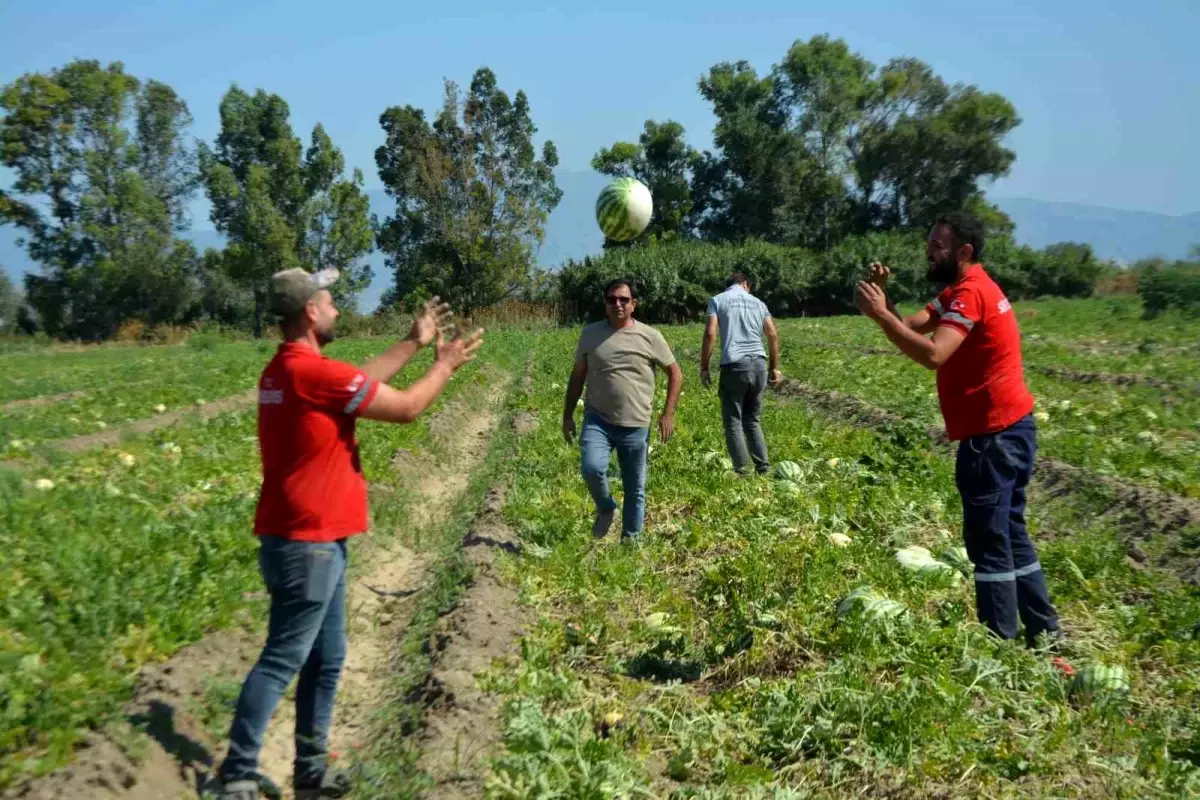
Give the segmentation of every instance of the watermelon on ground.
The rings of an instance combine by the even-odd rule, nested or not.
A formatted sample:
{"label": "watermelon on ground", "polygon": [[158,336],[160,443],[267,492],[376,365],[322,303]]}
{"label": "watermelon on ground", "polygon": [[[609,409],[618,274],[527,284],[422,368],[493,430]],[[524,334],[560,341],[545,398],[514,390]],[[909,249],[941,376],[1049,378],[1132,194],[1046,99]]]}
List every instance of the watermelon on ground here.
{"label": "watermelon on ground", "polygon": [[924,576],[930,576],[934,575],[950,577],[955,583],[962,578],[961,574],[953,567],[941,561],[936,560],[928,549],[914,545],[899,550],[896,554],[897,561],[905,568]]}
{"label": "watermelon on ground", "polygon": [[1097,662],[1084,667],[1077,672],[1072,683],[1072,693],[1085,696],[1125,694],[1130,690],[1130,683],[1128,674],[1125,668],[1119,665],[1107,665]]}
{"label": "watermelon on ground", "polygon": [[906,609],[903,605],[880,594],[869,586],[863,586],[852,591],[838,604],[837,611],[838,618],[843,618],[852,613],[855,608],[862,608],[865,618],[874,621],[894,618],[903,614]]}
{"label": "watermelon on ground", "polygon": [[794,481],[799,482],[803,477],[803,471],[799,464],[793,461],[779,461],[774,468],[774,474],[777,479]]}

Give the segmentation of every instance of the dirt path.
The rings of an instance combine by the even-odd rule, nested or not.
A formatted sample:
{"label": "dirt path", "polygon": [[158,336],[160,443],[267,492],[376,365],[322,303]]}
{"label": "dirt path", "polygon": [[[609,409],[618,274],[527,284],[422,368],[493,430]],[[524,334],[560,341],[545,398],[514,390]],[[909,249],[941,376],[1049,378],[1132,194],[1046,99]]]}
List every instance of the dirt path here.
{"label": "dirt path", "polygon": [[[345,755],[365,744],[375,710],[387,696],[387,684],[392,674],[391,653],[414,608],[413,597],[425,581],[426,558],[401,545],[378,549],[369,556],[376,566],[360,576],[347,590],[349,650],[340,681],[330,744],[331,755]],[[418,474],[422,475],[414,489],[412,525],[435,530],[466,489],[472,474],[485,455],[505,394],[506,381],[499,379],[484,408],[468,410],[451,405],[430,423],[433,429],[441,433],[447,456],[437,463],[421,463]],[[283,703],[272,720],[260,758],[260,770],[284,788],[283,798],[291,798],[290,779],[294,750],[292,738],[294,710],[290,702]]]}
{"label": "dirt path", "polygon": [[8,412],[25,408],[34,408],[85,397],[88,392],[82,391],[71,391],[62,393],[37,396],[0,403],[0,413]]}
{"label": "dirt path", "polygon": [[196,407],[172,411],[149,418],[141,419],[107,430],[81,436],[52,441],[49,445],[63,452],[78,453],[104,446],[118,444],[124,436],[132,434],[144,434],[175,424],[186,418],[196,418],[207,419],[234,410],[251,407],[257,398],[257,389],[248,391],[227,397]]}
{"label": "dirt path", "polygon": [[500,550],[515,552],[519,547],[516,535],[502,521],[503,492],[493,488],[463,543],[464,553],[474,572],[470,586],[451,612],[440,619],[431,643],[434,649],[434,669],[426,685],[427,713],[419,744],[421,754],[417,767],[431,777],[436,785],[424,796],[432,798],[479,798],[488,772],[488,761],[500,739],[500,698],[479,688],[476,675],[492,666],[495,659],[512,654],[527,620],[514,589],[501,580],[494,566]]}
{"label": "dirt path", "polygon": [[[431,639],[434,666],[425,686],[426,716],[419,744],[421,753],[417,767],[435,782],[424,797],[451,800],[482,797],[490,760],[501,740],[500,698],[480,688],[476,675],[492,666],[496,659],[514,654],[519,637],[529,622],[528,611],[518,604],[517,591],[502,580],[495,568],[500,551],[519,552],[519,539],[502,519],[505,485],[492,487],[463,541],[463,553],[473,569],[472,579],[455,607],[440,619]],[[538,418],[527,410],[512,419],[515,434],[522,437],[537,428]],[[531,358],[521,385],[526,395],[531,392]]]}
{"label": "dirt path", "polygon": [[[149,740],[124,725],[90,736],[73,763],[18,790],[3,793],[3,799],[47,800],[51,798],[163,800],[197,796],[204,787],[212,785],[213,772],[224,756],[224,718],[217,727],[204,718],[214,691],[235,694],[262,646],[261,619],[246,617],[244,628],[214,633],[179,652],[167,662],[144,669],[125,713],[130,723],[146,728]],[[378,546],[366,541],[352,549],[352,563],[373,565],[358,572],[347,592],[349,648],[340,683],[331,736],[331,754],[345,754],[363,742],[392,672],[391,650],[411,615],[414,597],[425,581],[426,558],[401,545]],[[440,413],[439,428],[448,434],[439,449],[449,454],[435,463],[432,455],[424,454],[403,461],[404,472],[412,476],[413,525],[437,526],[467,486],[474,468],[485,456],[509,383],[499,375],[485,404],[473,409],[453,402]],[[291,798],[294,715],[291,690],[273,716],[261,753],[260,768]]]}

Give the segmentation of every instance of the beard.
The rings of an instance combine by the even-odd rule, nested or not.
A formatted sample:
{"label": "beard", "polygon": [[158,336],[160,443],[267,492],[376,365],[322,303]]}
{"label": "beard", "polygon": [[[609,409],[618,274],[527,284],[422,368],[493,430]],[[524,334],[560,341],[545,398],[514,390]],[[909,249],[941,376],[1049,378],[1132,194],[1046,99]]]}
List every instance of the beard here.
{"label": "beard", "polygon": [[316,331],[316,335],[319,345],[323,347],[328,345],[336,339],[336,333],[332,325],[325,329],[320,329]]}
{"label": "beard", "polygon": [[953,283],[957,276],[958,266],[957,261],[952,257],[944,257],[939,259],[929,262],[927,272],[927,279],[932,282],[946,284]]}

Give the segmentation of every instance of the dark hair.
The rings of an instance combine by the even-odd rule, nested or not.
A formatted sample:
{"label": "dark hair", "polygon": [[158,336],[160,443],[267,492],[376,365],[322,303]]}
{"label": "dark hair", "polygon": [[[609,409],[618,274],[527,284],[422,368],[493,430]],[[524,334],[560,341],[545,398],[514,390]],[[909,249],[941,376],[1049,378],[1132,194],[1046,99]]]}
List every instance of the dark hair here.
{"label": "dark hair", "polygon": [[749,282],[749,278],[746,273],[739,271],[733,273],[729,278],[727,282],[727,288],[736,285]]}
{"label": "dark hair", "polygon": [[632,299],[637,300],[637,294],[633,284],[628,279],[622,278],[616,278],[606,283],[603,290],[604,297],[607,298],[610,292],[615,289],[624,286],[628,288]]}
{"label": "dark hair", "polygon": [[947,225],[953,234],[955,242],[955,249],[964,244],[970,244],[973,249],[972,259],[978,261],[982,256],[984,245],[984,229],[982,224],[976,216],[968,212],[960,211],[939,215],[936,220],[936,225]]}

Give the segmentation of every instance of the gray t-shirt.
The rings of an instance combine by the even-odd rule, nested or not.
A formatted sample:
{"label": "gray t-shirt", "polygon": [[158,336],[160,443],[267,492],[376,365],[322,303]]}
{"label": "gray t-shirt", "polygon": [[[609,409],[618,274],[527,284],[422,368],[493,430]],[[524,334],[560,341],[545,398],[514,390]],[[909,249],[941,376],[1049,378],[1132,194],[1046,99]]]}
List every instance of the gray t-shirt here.
{"label": "gray t-shirt", "polygon": [[586,394],[585,409],[596,413],[609,424],[628,427],[649,427],[651,420],[655,386],[654,367],[667,368],[676,360],[661,333],[648,325],[635,321],[625,328],[613,329],[608,320],[584,327],[575,354],[576,359],[583,357],[587,360]]}
{"label": "gray t-shirt", "polygon": [[762,340],[765,321],[771,315],[766,304],[739,286],[735,284],[724,292],[713,297],[708,306],[707,316],[718,318],[721,338],[721,365],[731,364],[749,356],[767,356]]}

